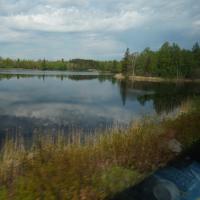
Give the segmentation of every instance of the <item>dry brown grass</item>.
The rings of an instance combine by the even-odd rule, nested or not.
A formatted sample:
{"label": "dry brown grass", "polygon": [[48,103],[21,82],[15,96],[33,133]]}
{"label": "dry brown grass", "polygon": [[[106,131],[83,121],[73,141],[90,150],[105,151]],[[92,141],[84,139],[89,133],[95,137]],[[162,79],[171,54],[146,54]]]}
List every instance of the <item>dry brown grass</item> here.
{"label": "dry brown grass", "polygon": [[182,114],[175,119],[166,119],[160,122],[153,119],[146,119],[138,123],[132,124],[128,129],[112,128],[103,133],[84,137],[77,133],[67,137],[59,134],[57,137],[45,136],[38,137],[33,146],[28,150],[24,149],[22,140],[15,141],[7,140],[1,154],[0,169],[0,199],[4,199],[21,200],[26,199],[30,200],[41,199],[71,199],[93,199],[106,199],[118,192],[141,181],[146,176],[151,173],[159,167],[164,165],[177,155],[170,151],[167,144],[172,139],[176,139],[181,142],[184,148],[188,148],[196,141],[200,138],[199,132],[200,126],[200,112],[192,112]]}

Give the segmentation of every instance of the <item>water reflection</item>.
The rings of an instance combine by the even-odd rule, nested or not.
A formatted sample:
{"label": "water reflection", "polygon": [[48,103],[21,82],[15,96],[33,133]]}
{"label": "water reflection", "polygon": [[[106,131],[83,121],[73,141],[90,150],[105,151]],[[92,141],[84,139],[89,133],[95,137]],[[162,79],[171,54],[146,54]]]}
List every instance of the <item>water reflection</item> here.
{"label": "water reflection", "polygon": [[143,91],[137,97],[137,99],[143,107],[147,102],[148,102],[152,101],[153,103],[154,108],[157,114],[162,114],[163,112],[168,113],[169,113],[180,106],[183,102],[192,97],[200,95],[200,84],[198,83],[186,83],[182,82],[174,83],[164,82],[166,83],[146,82],[133,82],[121,81],[120,83],[119,81],[120,92],[122,99],[123,104],[125,105],[126,103],[126,98],[130,98],[135,97],[136,90],[137,91]]}
{"label": "water reflection", "polygon": [[21,71],[20,73],[9,73],[0,74],[0,130],[1,136],[8,134],[13,134],[18,131],[29,138],[37,132],[46,133],[50,132],[56,134],[59,129],[66,133],[73,128],[81,129],[86,132],[90,130],[99,129],[103,129],[116,123],[127,125],[131,121],[139,118],[147,114],[157,114],[161,115],[170,113],[179,108],[180,105],[189,98],[191,98],[196,95],[200,95],[200,85],[192,83],[183,83],[179,84],[171,83],[152,83],[138,82],[116,81],[112,75],[104,75],[92,73],[61,73],[33,72],[33,74]]}

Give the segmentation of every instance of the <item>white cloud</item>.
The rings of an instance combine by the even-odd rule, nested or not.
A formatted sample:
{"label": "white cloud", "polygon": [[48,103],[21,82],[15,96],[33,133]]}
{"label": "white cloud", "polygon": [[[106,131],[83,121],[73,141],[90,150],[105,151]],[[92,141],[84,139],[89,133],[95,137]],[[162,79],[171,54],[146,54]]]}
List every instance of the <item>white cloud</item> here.
{"label": "white cloud", "polygon": [[31,34],[29,33],[19,31],[15,30],[13,30],[4,26],[0,25],[0,31],[1,29],[0,34],[1,34],[0,37],[0,42],[14,42],[18,41],[19,42],[23,42],[25,40],[30,38],[31,36]]}
{"label": "white cloud", "polygon": [[197,26],[200,27],[200,19],[198,20],[193,23],[195,25],[193,26]]}
{"label": "white cloud", "polygon": [[[102,57],[106,57],[107,55],[112,56],[118,56],[122,54],[121,50],[126,48],[126,47],[123,42],[118,41],[116,38],[111,37],[99,34],[94,34],[90,33],[92,34],[86,34],[80,38],[79,42],[78,40],[79,46],[79,51],[84,52],[86,56],[87,55],[90,54],[94,55],[97,54]],[[77,51],[78,53],[78,50]]]}
{"label": "white cloud", "polygon": [[89,1],[87,0],[72,0],[74,1],[70,0],[46,0],[46,4],[49,4],[57,6],[64,6],[62,5],[67,6],[73,6],[71,5],[76,6],[84,6],[88,5]]}
{"label": "white cloud", "polygon": [[123,31],[141,24],[145,21],[145,17],[142,16],[137,12],[133,10],[129,10],[121,11],[117,13],[108,13],[91,9],[92,10],[82,10],[76,7],[62,8],[54,8],[45,6],[40,13],[35,14],[19,14],[15,15],[3,16],[0,19],[3,24],[12,28],[27,30],[51,31],[54,32],[72,32],[95,31]]}
{"label": "white cloud", "polygon": [[[57,52],[68,52],[71,56],[71,52],[77,53],[73,57],[81,56],[88,57],[95,54],[99,56],[106,54],[118,56],[122,49],[128,46],[136,50],[140,50],[146,46],[145,40],[156,45],[153,47],[161,45],[161,41],[169,40],[172,41],[177,38],[180,38],[180,35],[184,35],[183,42],[188,41],[188,43],[196,39],[200,35],[199,30],[199,26],[200,14],[199,16],[200,5],[199,0],[176,0],[172,1],[166,0],[155,0],[151,1],[147,0],[37,0],[33,1],[27,0],[0,0],[0,42],[18,43],[20,47],[22,42],[28,46],[23,46],[24,52],[38,52],[42,53],[41,57],[53,57],[52,49],[48,46],[56,47]],[[14,49],[6,48],[6,51],[1,47],[0,52],[1,55],[9,54],[13,56]],[[139,42],[143,44],[138,48]],[[15,55],[20,53],[17,51]],[[24,56],[29,56],[28,53]]]}

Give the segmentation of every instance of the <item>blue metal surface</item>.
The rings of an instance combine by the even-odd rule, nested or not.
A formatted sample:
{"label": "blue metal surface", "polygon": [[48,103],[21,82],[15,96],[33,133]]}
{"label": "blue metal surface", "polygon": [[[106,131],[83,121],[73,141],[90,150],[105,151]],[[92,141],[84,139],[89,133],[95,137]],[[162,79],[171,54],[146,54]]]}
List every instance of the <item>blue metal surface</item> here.
{"label": "blue metal surface", "polygon": [[176,186],[180,194],[180,200],[200,200],[200,164],[196,162],[192,162],[191,164],[185,167],[178,169],[180,168],[172,167],[167,167],[158,171],[154,174],[154,177],[159,181],[165,180],[169,181]]}

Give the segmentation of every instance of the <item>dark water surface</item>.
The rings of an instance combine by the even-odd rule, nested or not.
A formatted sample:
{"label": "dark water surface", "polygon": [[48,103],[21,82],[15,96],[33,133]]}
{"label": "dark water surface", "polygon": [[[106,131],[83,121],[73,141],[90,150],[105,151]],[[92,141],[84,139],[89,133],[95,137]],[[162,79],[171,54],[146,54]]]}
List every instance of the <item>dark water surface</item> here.
{"label": "dark water surface", "polygon": [[136,82],[132,83],[123,81],[116,81],[112,75],[100,75],[95,72],[57,72],[22,70],[8,70],[10,71],[0,70],[0,134],[4,135],[8,133],[12,134],[19,132],[25,135],[33,135],[34,132],[39,130],[45,132],[55,132],[59,129],[67,131],[72,128],[80,128],[86,131],[96,129],[101,129],[116,123],[123,124],[127,124],[131,121],[142,117],[145,115],[152,115],[156,114],[161,115],[169,114],[177,112],[180,108],[181,104],[188,99],[196,95],[200,95],[200,85],[192,83],[154,83]]}

